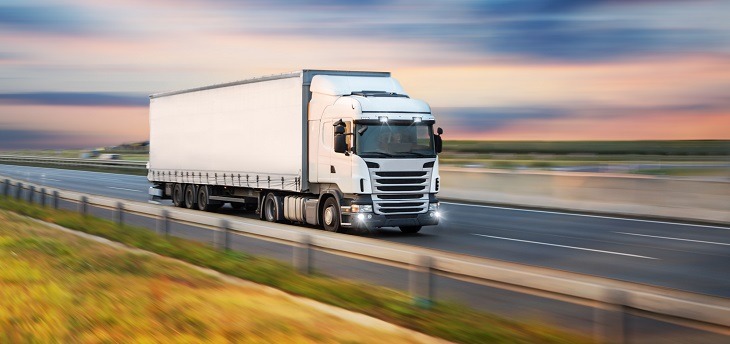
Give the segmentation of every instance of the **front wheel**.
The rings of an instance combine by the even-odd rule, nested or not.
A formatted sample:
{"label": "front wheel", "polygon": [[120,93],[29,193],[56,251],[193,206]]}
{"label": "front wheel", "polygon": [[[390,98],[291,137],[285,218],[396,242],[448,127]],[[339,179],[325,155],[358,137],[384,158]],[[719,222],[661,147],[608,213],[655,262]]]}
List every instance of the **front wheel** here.
{"label": "front wheel", "polygon": [[423,226],[399,226],[399,229],[404,233],[416,233],[420,231],[422,227]]}
{"label": "front wheel", "polygon": [[340,218],[339,205],[335,198],[331,197],[325,201],[324,206],[322,212],[322,221],[324,229],[331,232],[339,232],[341,228]]}

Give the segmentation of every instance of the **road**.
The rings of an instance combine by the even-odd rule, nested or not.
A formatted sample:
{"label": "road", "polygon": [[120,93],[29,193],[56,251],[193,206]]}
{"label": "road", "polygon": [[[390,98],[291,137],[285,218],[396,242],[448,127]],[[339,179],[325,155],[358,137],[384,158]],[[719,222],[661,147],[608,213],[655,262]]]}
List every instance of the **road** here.
{"label": "road", "polygon": [[[730,228],[715,226],[578,214],[459,203],[442,202],[443,219],[438,227],[425,227],[418,235],[406,235],[395,229],[383,229],[373,234],[373,238],[442,250],[635,282],[725,297],[730,296]],[[86,193],[146,202],[148,184],[146,177],[93,172],[20,166],[0,165],[0,175],[55,187]],[[238,216],[253,217],[251,213]]]}

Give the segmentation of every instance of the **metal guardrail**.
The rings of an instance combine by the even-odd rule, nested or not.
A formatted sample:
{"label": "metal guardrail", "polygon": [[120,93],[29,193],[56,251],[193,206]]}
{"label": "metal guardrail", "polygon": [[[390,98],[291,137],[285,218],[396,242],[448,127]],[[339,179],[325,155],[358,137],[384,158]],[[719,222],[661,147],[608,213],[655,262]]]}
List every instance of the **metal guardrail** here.
{"label": "metal guardrail", "polygon": [[79,213],[88,214],[89,206],[114,210],[114,221],[122,224],[127,213],[156,219],[156,232],[162,235],[169,235],[169,222],[176,222],[212,230],[215,248],[229,249],[231,235],[242,235],[293,246],[293,265],[304,274],[312,270],[312,251],[316,250],[364,261],[404,268],[409,271],[409,291],[419,305],[429,306],[434,292],[433,276],[437,275],[477,284],[590,307],[594,309],[594,336],[597,341],[618,343],[626,341],[625,323],[628,314],[640,316],[730,336],[730,299],[562,271],[457,254],[364,238],[317,231],[304,228],[292,229],[286,225],[266,223],[248,219],[232,220],[214,216],[206,213],[80,193],[46,187],[9,179],[0,180],[2,195],[58,209],[60,199],[76,203]]}
{"label": "metal guardrail", "polygon": [[146,166],[147,162],[143,161],[106,160],[94,159],[70,158],[49,157],[29,156],[5,155],[0,155],[0,163],[15,163],[38,164],[62,166],[77,166],[109,168],[117,168],[135,170],[146,170]]}

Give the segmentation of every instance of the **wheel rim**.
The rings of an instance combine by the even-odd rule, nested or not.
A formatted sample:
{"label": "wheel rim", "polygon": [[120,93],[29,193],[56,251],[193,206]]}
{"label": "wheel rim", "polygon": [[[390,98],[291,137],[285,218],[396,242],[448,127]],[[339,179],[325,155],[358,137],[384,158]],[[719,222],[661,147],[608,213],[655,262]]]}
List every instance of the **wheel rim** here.
{"label": "wheel rim", "polygon": [[334,215],[334,210],[332,206],[330,206],[326,208],[324,214],[324,221],[326,225],[331,226],[333,225]]}
{"label": "wheel rim", "polygon": [[191,188],[187,188],[185,194],[185,200],[186,206],[190,208],[194,204],[194,200],[193,198],[194,194]]}
{"label": "wheel rim", "polygon": [[267,220],[270,221],[274,221],[274,213],[275,209],[274,208],[274,204],[273,200],[269,199],[267,199],[266,202],[265,212]]}

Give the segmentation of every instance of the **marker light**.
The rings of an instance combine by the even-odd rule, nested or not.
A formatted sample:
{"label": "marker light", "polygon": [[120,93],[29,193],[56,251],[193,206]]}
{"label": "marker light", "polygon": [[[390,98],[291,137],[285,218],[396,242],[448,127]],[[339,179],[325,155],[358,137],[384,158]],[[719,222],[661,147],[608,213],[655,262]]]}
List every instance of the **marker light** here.
{"label": "marker light", "polygon": [[413,121],[414,123],[418,123],[422,122],[422,118],[420,117],[413,117]]}
{"label": "marker light", "polygon": [[387,123],[388,121],[388,117],[384,116],[379,116],[379,121],[382,123]]}

